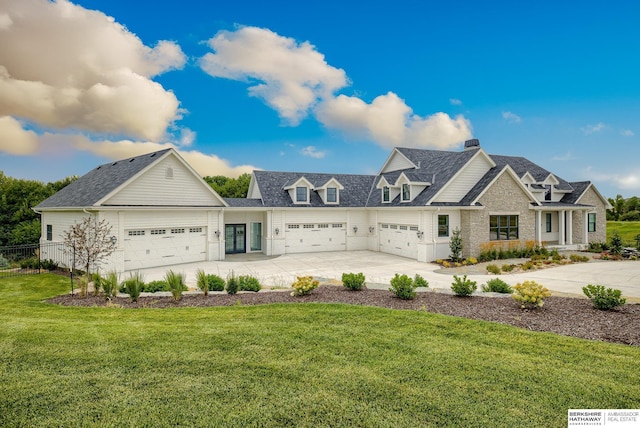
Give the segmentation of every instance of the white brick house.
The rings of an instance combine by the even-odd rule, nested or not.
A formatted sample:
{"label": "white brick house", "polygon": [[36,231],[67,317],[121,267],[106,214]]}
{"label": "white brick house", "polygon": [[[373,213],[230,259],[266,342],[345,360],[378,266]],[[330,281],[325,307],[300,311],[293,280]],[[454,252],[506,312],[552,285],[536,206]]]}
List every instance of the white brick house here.
{"label": "white brick house", "polygon": [[42,241],[61,241],[64,230],[84,216],[93,215],[108,220],[118,244],[108,266],[119,271],[209,260],[221,260],[231,253],[259,252],[269,255],[323,251],[371,250],[394,254],[425,262],[448,257],[451,233],[456,227],[461,230],[465,256],[476,255],[485,243],[510,244],[529,241],[571,248],[585,247],[590,241],[605,241],[607,201],[590,182],[568,182],[524,158],[489,155],[480,147],[478,140],[468,140],[462,152],[394,148],[377,175],[365,175],[254,171],[247,198],[220,198],[172,148],[99,166],[34,208],[42,217]]}

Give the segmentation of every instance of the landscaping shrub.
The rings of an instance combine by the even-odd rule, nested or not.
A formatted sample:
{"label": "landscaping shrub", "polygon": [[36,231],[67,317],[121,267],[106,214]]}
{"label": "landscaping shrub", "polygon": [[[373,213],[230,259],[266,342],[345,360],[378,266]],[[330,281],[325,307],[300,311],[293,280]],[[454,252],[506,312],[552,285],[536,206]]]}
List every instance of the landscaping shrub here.
{"label": "landscaping shrub", "polygon": [[196,284],[198,288],[199,289],[203,292],[205,296],[208,296],[209,288],[209,286],[206,272],[202,269],[198,269],[196,272]]}
{"label": "landscaping shrub", "polygon": [[486,267],[487,272],[494,274],[500,274],[501,270],[497,265],[493,264],[488,264]]}
{"label": "landscaping shrub", "polygon": [[511,287],[505,282],[499,278],[493,278],[488,280],[486,284],[482,286],[482,292],[493,292],[509,294],[513,291]]}
{"label": "landscaping shrub", "polygon": [[144,287],[144,276],[139,272],[130,274],[129,278],[124,281],[124,289],[126,293],[130,296],[132,302],[136,302],[138,299]]}
{"label": "landscaping shrub", "polygon": [[425,287],[425,288],[429,287],[429,284],[427,280],[423,278],[420,274],[416,274],[413,281],[415,287]]}
{"label": "landscaping shrub", "polygon": [[515,266],[511,264],[505,264],[501,266],[502,273],[503,272],[509,272],[513,271],[513,270]]}
{"label": "landscaping shrub", "polygon": [[394,277],[390,282],[391,286],[388,290],[392,292],[399,298],[405,300],[410,300],[416,297],[415,287],[416,288],[414,281],[411,278],[404,274],[400,275],[396,273]]}
{"label": "landscaping shrub", "polygon": [[623,242],[621,237],[617,231],[614,231],[613,235],[611,239],[610,250],[609,250],[612,255],[618,256],[622,254],[623,246]]}
{"label": "landscaping shrub", "polygon": [[516,284],[513,288],[512,298],[521,304],[521,308],[531,308],[542,307],[544,304],[544,298],[551,296],[550,290],[534,281],[524,281],[521,285],[521,283]]}
{"label": "landscaping shrub", "polygon": [[448,261],[443,261],[442,264],[443,267],[446,268],[450,268],[451,266],[450,262]]}
{"label": "landscaping shrub", "polygon": [[609,245],[605,242],[599,242],[595,241],[593,242],[589,242],[588,252],[594,252],[598,253],[609,250]]}
{"label": "landscaping shrub", "polygon": [[228,276],[227,278],[226,285],[226,290],[228,294],[232,295],[236,294],[239,290],[239,283],[238,279],[232,271]]}
{"label": "landscaping shrub", "polygon": [[50,271],[53,271],[58,269],[59,268],[59,264],[51,259],[45,259],[40,261],[40,268]]}
{"label": "landscaping shrub", "polygon": [[548,255],[540,254],[535,254],[531,256],[531,261],[535,262],[538,261],[544,261],[548,259]]}
{"label": "landscaping shrub", "polygon": [[342,282],[344,287],[350,290],[354,291],[358,291],[362,289],[364,285],[365,281],[365,277],[363,273],[342,273]]}
{"label": "landscaping shrub", "polygon": [[312,276],[305,276],[301,277],[297,277],[297,280],[291,285],[294,291],[290,294],[293,296],[300,296],[310,294],[312,290],[318,287],[320,281],[314,280]]}
{"label": "landscaping shrub", "polygon": [[117,295],[119,282],[118,275],[115,271],[110,271],[105,278],[101,278],[98,274],[97,277],[99,278],[97,283],[94,277],[94,286],[100,285],[104,293],[106,299],[110,300]]}
{"label": "landscaping shrub", "polygon": [[211,291],[224,291],[225,287],[225,283],[224,279],[217,275],[213,274],[209,274],[208,276],[207,274],[208,290]]}
{"label": "landscaping shrub", "polygon": [[474,257],[470,257],[466,259],[467,264],[470,265],[474,265],[478,263],[478,259],[477,259]]}
{"label": "landscaping shrub", "polygon": [[185,284],[185,277],[183,273],[179,273],[169,270],[165,275],[165,281],[168,285],[173,297],[175,301],[181,300],[182,294],[186,287]]}
{"label": "landscaping shrub", "polygon": [[166,281],[162,280],[154,280],[144,285],[143,292],[153,293],[158,292],[170,291],[170,289]]}
{"label": "landscaping shrub", "polygon": [[21,260],[20,263],[20,268],[23,269],[38,269],[39,267],[39,259],[34,257],[33,258],[29,258]]}
{"label": "landscaping shrub", "polygon": [[584,256],[576,254],[571,254],[569,258],[571,261],[575,263],[580,262],[588,262],[590,258],[588,256]]}
{"label": "landscaping shrub", "polygon": [[451,253],[450,254],[450,259],[454,262],[458,262],[461,260],[461,256],[463,249],[463,242],[461,237],[461,233],[460,229],[456,227],[452,232],[452,234],[449,245]]}
{"label": "landscaping shrub", "polygon": [[6,258],[1,255],[0,256],[0,269],[6,269],[10,267],[10,263]]}
{"label": "landscaping shrub", "polygon": [[531,261],[528,261],[523,264],[522,264],[521,268],[524,270],[531,270],[535,268],[535,264]]}
{"label": "landscaping shrub", "polygon": [[470,296],[477,288],[477,283],[467,278],[467,275],[465,275],[461,278],[455,275],[453,275],[454,281],[450,287],[457,296]]}
{"label": "landscaping shrub", "polygon": [[258,279],[252,276],[248,275],[240,275],[238,278],[238,289],[242,291],[249,291],[258,292],[262,288],[260,283]]}
{"label": "landscaping shrub", "polygon": [[583,292],[592,302],[595,308],[601,310],[610,310],[618,306],[622,306],[626,303],[626,299],[621,297],[621,291],[617,289],[607,288],[601,285],[592,285],[590,284],[582,288]]}

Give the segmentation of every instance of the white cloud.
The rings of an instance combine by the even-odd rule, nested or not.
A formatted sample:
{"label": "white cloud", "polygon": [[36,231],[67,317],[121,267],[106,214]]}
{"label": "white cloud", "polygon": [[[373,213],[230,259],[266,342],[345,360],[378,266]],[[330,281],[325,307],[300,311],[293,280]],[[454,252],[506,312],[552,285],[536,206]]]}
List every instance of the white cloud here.
{"label": "white cloud", "polygon": [[101,12],[88,10],[64,0],[53,2],[42,0],[25,1],[4,2],[3,16],[0,20],[3,41],[0,45],[0,114],[22,118],[45,128],[62,129],[75,129],[112,135],[122,135],[157,141],[163,137],[168,126],[180,118],[179,103],[175,95],[150,78],[166,71],[182,67],[186,59],[179,46],[170,41],[161,41],[153,48],[144,45],[138,37]]}
{"label": "white cloud", "polygon": [[301,150],[301,154],[304,156],[310,157],[318,159],[324,158],[326,154],[324,151],[318,151],[316,147],[314,146],[307,146]]}
{"label": "white cloud", "polygon": [[640,190],[640,170],[630,171],[620,174],[601,173],[594,171],[592,167],[587,167],[587,175],[591,180],[598,181],[602,181],[611,183],[615,186],[622,189]]}
{"label": "white cloud", "polygon": [[522,118],[518,115],[512,112],[508,111],[503,111],[502,114],[503,119],[511,123],[520,123]]}
{"label": "white cloud", "polygon": [[[385,147],[398,145],[424,147],[450,148],[471,137],[471,124],[462,115],[453,119],[443,112],[424,117],[417,116],[405,102],[392,92],[376,97],[370,105],[357,96],[335,95],[337,91],[345,87],[349,82],[344,71],[327,64],[323,55],[308,42],[297,43],[294,39],[281,36],[267,29],[252,27],[242,27],[234,31],[221,31],[208,42],[215,53],[207,53],[201,60],[201,67],[212,76],[248,82],[250,95],[259,97],[292,125],[296,125],[312,111],[324,126],[350,135],[366,137]],[[460,101],[452,98],[453,104]]]}
{"label": "white cloud", "polygon": [[14,118],[9,116],[0,116],[0,152],[5,152],[14,155],[28,155],[36,153],[39,147],[38,137],[35,132],[23,129],[22,125]]}
{"label": "white cloud", "polygon": [[620,133],[621,135],[627,137],[631,137],[635,135],[634,132],[628,129],[623,129],[625,130],[621,130]]}
{"label": "white cloud", "polygon": [[450,98],[449,101],[451,105],[455,105],[458,106],[463,104],[462,101],[456,98]]}
{"label": "white cloud", "polygon": [[553,161],[567,161],[575,159],[575,158],[571,152],[567,152],[566,154],[553,156],[551,159]]}
{"label": "white cloud", "polygon": [[324,58],[309,42],[297,43],[294,39],[281,36],[267,29],[252,27],[242,27],[234,31],[221,31],[209,40],[209,46],[216,52],[206,54],[200,61],[202,69],[212,76],[250,82],[249,93],[261,99],[278,112],[280,116],[291,124],[296,125],[305,117],[318,100],[329,96],[335,91],[347,85],[347,79],[344,71],[328,65]]}
{"label": "white cloud", "polygon": [[454,146],[471,137],[471,125],[462,115],[453,119],[444,113],[439,113],[426,117],[422,117],[412,114],[412,109],[392,91],[374,99],[370,105],[359,98],[342,95],[326,101],[319,105],[317,112],[318,119],[327,127],[337,129],[349,134],[368,137],[384,147],[403,146],[449,148]]}
{"label": "white cloud", "polygon": [[592,126],[591,124],[581,128],[581,131],[585,134],[583,135],[588,135],[599,132],[605,129],[606,128],[606,124],[600,122]]}

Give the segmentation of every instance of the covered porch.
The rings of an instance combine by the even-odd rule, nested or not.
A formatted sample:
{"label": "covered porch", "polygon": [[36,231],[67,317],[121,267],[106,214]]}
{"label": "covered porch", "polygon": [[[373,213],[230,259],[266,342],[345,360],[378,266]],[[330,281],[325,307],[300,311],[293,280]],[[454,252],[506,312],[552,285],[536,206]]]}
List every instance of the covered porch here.
{"label": "covered porch", "polygon": [[587,249],[589,242],[589,235],[590,219],[589,214],[595,212],[595,207],[585,205],[565,204],[557,202],[545,203],[540,206],[534,207],[536,214],[536,242],[540,245],[545,245],[549,247],[570,250],[574,250]]}

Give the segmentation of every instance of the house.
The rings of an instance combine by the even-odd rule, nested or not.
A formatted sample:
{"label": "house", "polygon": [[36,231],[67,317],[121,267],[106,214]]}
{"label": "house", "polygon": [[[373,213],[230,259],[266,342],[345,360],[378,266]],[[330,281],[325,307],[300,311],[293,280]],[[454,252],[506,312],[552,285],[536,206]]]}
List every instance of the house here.
{"label": "house", "polygon": [[477,255],[485,244],[508,245],[532,242],[576,249],[586,247],[589,242],[606,240],[606,209],[611,207],[591,182],[569,182],[522,157],[488,155],[474,138],[466,142],[463,151],[440,151],[397,147],[393,149],[377,175],[367,175],[253,171],[247,198],[221,198],[172,148],[99,166],[34,208],[42,217],[42,241],[62,241],[64,231],[84,216],[93,215],[110,223],[118,248],[107,265],[120,272],[156,266],[224,259],[226,254],[256,252],[272,255],[325,251],[367,250],[384,252],[426,262],[449,256],[449,243],[454,229],[460,229],[466,256]]}

